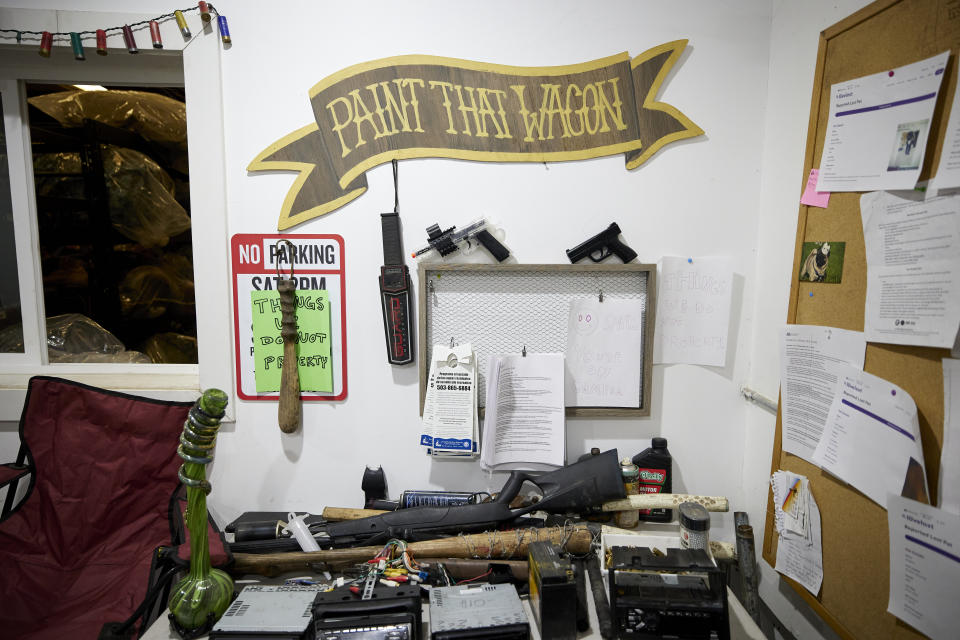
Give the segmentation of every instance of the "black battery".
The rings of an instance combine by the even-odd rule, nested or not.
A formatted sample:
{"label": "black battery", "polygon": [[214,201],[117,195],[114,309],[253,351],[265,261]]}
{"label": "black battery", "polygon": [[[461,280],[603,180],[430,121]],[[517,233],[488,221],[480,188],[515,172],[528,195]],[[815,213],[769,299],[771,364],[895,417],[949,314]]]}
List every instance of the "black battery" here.
{"label": "black battery", "polygon": [[680,638],[695,640],[730,640],[726,588],[722,572],[703,549],[667,549],[665,554],[656,552],[646,547],[612,547],[608,574],[611,611],[618,639],[639,639]]}
{"label": "black battery", "polygon": [[572,640],[576,638],[577,628],[576,622],[577,604],[576,584],[572,562],[561,555],[560,547],[548,542],[533,542],[528,545],[528,555],[530,606],[541,636],[553,640]]}
{"label": "black battery", "polygon": [[339,587],[331,591],[318,594],[313,605],[313,627],[316,640],[397,640],[419,640],[421,636],[422,605],[419,586],[403,585],[392,587],[377,584],[374,588],[371,598],[365,600],[349,590],[349,586]]}

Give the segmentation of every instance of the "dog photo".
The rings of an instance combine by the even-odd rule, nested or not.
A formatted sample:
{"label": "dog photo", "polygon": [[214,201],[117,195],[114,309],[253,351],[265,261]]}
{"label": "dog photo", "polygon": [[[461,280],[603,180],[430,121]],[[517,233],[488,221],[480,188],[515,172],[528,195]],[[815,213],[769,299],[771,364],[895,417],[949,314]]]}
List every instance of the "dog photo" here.
{"label": "dog photo", "polygon": [[919,168],[923,153],[923,146],[926,142],[926,136],[929,120],[904,123],[898,125],[888,166],[888,171],[907,170],[914,170]]}
{"label": "dog photo", "polygon": [[799,281],[805,281],[823,283],[841,283],[845,246],[845,242],[826,242],[804,242],[802,249],[803,260],[799,274]]}

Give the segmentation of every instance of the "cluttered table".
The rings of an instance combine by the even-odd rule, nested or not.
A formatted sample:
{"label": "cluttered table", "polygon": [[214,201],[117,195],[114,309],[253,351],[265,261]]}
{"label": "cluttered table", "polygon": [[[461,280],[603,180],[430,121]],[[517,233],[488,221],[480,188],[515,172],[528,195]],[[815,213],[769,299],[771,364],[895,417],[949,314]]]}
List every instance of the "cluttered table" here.
{"label": "cluttered table", "polygon": [[[761,630],[754,622],[732,592],[728,590],[729,620],[730,636],[731,640],[765,640]],[[141,640],[180,640],[180,636],[171,628],[167,619],[167,610],[141,637]],[[577,633],[576,638],[582,640],[593,638],[602,638],[597,628],[597,618],[595,609],[592,602],[588,600],[590,611],[590,628],[585,632]],[[422,609],[423,623],[421,634],[421,639],[426,640],[430,638],[429,606],[424,604]],[[522,608],[527,618],[532,620],[532,613],[528,599],[521,599]],[[536,625],[532,624],[530,628],[530,640],[541,640],[542,637]],[[209,636],[201,636],[202,639]]]}
{"label": "cluttered table", "polygon": [[[437,604],[438,593],[445,597],[439,602],[447,608],[470,608],[479,601],[477,620],[489,621],[499,614],[509,618],[512,614],[521,627],[528,625],[530,639],[556,638],[556,630],[541,633],[541,626],[562,615],[547,599],[548,585],[539,583],[532,587],[518,580],[522,596],[517,599],[517,590],[507,581],[493,585],[485,580],[465,579],[446,587],[414,586],[413,592],[378,585],[376,595],[390,597],[396,592],[400,601],[407,600],[406,610],[410,611],[409,594],[414,593],[412,602],[418,602],[421,619],[419,639],[431,639],[431,591],[437,591],[433,596],[434,618],[446,616],[446,611]],[[258,605],[252,599],[263,587],[287,593],[265,595],[281,598],[272,613],[281,613],[290,606],[280,601],[285,597],[300,598],[292,618],[305,625],[303,602],[314,601],[337,577],[314,572],[288,572],[269,578],[253,574],[235,577],[235,588],[239,592],[247,588],[247,596],[241,594],[221,620],[221,628],[228,629],[232,623],[223,622],[241,612],[254,611]],[[607,547],[646,547],[665,549],[669,555],[681,547],[678,525],[674,524],[627,532],[610,527],[605,529],[600,552],[604,554]],[[370,615],[358,630],[348,635],[334,634],[331,630],[335,625],[328,625],[327,635],[320,635],[320,625],[317,626],[317,639],[350,637],[356,640],[411,638],[399,630],[403,625],[391,625],[398,617]],[[762,640],[763,634],[731,590],[725,586],[730,639]],[[588,597],[581,599],[586,604],[588,628],[574,632],[573,626],[585,627],[582,618],[579,625],[571,625],[569,638],[603,638],[594,598],[590,597],[588,587]],[[146,640],[172,640],[180,637],[172,627],[165,611],[142,637]],[[340,587],[344,600],[354,603],[362,599],[358,587],[349,593]],[[307,638],[302,633],[290,632],[260,637]],[[722,555],[728,545],[714,543],[713,550]],[[212,634],[214,638],[244,637],[221,632]],[[508,608],[512,613],[505,614],[497,609]],[[482,601],[473,597],[480,594],[485,596]],[[606,575],[603,581],[609,595]],[[394,613],[405,607],[393,607]]]}
{"label": "cluttered table", "polygon": [[[172,588],[167,603],[172,614],[160,616],[143,638],[196,638],[205,634],[214,639],[285,638],[305,640],[441,640],[482,637],[567,639],[594,637],[760,638],[753,535],[744,512],[735,513],[736,545],[710,539],[711,511],[729,511],[726,497],[654,492],[641,494],[632,484],[637,480],[637,466],[628,459],[621,465],[614,450],[596,450],[572,464],[539,476],[515,470],[496,495],[435,495],[419,506],[394,503],[365,487],[365,509],[327,507],[318,515],[275,512],[246,512],[226,527],[230,575],[211,566],[203,485],[187,471],[191,557],[189,573]],[[541,494],[520,492],[525,481],[533,484]],[[740,607],[729,586],[742,593],[747,607]],[[632,476],[620,474],[623,464],[632,469]]]}

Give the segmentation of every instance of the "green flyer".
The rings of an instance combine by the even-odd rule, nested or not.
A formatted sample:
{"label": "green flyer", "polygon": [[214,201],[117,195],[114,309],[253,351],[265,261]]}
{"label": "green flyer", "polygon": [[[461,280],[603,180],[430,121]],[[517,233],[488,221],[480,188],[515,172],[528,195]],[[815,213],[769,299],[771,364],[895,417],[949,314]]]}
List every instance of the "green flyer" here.
{"label": "green flyer", "polygon": [[[313,391],[328,392],[333,390],[330,336],[330,316],[328,292],[324,290],[296,290],[297,345],[298,367],[301,391]],[[279,392],[283,359],[283,340],[280,333],[281,317],[279,294],[272,290],[251,292],[256,392]]]}

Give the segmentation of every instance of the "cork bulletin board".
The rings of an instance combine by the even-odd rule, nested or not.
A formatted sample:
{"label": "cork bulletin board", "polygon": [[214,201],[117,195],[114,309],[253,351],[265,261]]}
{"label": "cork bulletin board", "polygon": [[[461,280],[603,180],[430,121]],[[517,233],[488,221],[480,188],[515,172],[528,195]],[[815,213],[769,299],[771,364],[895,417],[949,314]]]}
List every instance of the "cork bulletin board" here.
{"label": "cork bulletin board", "polygon": [[[820,166],[829,112],[831,84],[910,64],[946,50],[952,50],[935,111],[921,179],[928,179],[938,163],[951,104],[957,84],[957,55],[960,44],[960,0],[879,0],[824,31],[820,38],[803,175],[798,177],[799,194],[811,169]],[[771,470],[787,469],[808,476],[822,515],[824,580],[820,594],[816,598],[791,579],[784,578],[843,638],[920,638],[924,636],[886,612],[889,590],[889,543],[886,511],[861,493],[804,460],[782,452],[782,413],[778,414]],[[866,261],[859,205],[860,193],[832,193],[828,209],[800,206],[787,322],[863,330],[866,287]],[[950,355],[946,349],[867,343],[864,369],[906,389],[917,403],[930,497],[936,505],[943,430],[943,388],[941,359]],[[826,240],[847,242],[842,283],[826,285],[798,281],[803,243]],[[771,566],[775,566],[777,537],[774,527],[772,497],[768,497],[767,520],[762,556]]]}

